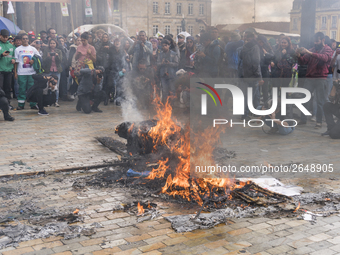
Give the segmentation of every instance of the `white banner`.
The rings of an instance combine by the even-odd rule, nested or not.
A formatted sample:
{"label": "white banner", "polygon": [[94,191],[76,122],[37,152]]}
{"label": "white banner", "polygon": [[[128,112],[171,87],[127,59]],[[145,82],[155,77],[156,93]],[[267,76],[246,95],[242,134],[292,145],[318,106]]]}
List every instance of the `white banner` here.
{"label": "white banner", "polygon": [[8,2],[8,7],[7,14],[14,14],[15,13],[14,10],[13,6],[11,1]]}
{"label": "white banner", "polygon": [[60,3],[61,7],[61,11],[63,16],[69,16],[68,8],[67,3]]}

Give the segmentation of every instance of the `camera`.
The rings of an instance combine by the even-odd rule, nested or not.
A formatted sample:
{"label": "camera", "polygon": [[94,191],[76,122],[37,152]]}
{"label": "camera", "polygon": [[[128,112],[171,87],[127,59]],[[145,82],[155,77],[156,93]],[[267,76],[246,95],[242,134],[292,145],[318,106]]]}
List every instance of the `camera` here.
{"label": "camera", "polygon": [[57,54],[53,52],[52,53],[51,51],[50,56],[55,56]]}
{"label": "camera", "polygon": [[102,77],[103,79],[103,75],[104,74],[101,73],[97,74],[97,77],[101,79]]}
{"label": "camera", "polygon": [[50,83],[54,86],[57,84],[54,80],[50,80]]}

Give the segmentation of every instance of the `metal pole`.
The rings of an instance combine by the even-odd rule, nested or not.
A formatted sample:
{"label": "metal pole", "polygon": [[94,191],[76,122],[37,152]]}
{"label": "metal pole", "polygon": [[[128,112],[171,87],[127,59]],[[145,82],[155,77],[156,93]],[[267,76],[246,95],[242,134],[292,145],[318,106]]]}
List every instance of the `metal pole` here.
{"label": "metal pole", "polygon": [[257,0],[254,0],[254,24],[256,21],[256,4],[255,1]]}
{"label": "metal pole", "polygon": [[15,19],[14,18],[14,14],[12,14],[12,18],[14,26],[15,35],[17,35],[16,28]]}
{"label": "metal pole", "polygon": [[70,13],[71,23],[72,27],[73,39],[75,38],[74,31],[74,25],[73,14],[72,3],[70,0]]}

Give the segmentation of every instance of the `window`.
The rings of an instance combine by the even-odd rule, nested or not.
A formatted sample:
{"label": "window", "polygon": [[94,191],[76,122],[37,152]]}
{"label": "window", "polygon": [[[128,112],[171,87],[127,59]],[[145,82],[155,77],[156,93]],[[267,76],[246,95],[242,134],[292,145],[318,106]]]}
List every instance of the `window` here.
{"label": "window", "polygon": [[165,5],[165,14],[170,14],[170,2],[166,2]]}
{"label": "window", "polygon": [[332,28],[337,28],[337,16],[332,16],[332,22],[331,25],[332,23]]}
{"label": "window", "polygon": [[156,14],[158,13],[158,2],[153,2],[153,13]]}
{"label": "window", "polygon": [[177,36],[181,31],[182,33],[182,27],[181,26],[177,26]]}
{"label": "window", "polygon": [[170,25],[166,25],[165,28],[165,35],[169,35],[171,33],[170,30]]}
{"label": "window", "polygon": [[188,15],[193,15],[193,5],[191,2],[188,6]]}
{"label": "window", "polygon": [[193,26],[188,26],[188,33],[191,35],[193,35]]}
{"label": "window", "polygon": [[113,8],[114,12],[120,11],[119,10],[119,0],[114,0],[113,3]]}
{"label": "window", "polygon": [[293,30],[298,30],[298,21],[297,23],[298,19],[296,18],[294,18],[293,21]]}
{"label": "window", "polygon": [[182,4],[181,3],[177,3],[177,14],[182,14]]}
{"label": "window", "polygon": [[199,7],[199,15],[204,15],[204,4],[200,4]]}
{"label": "window", "polygon": [[199,26],[199,30],[200,32],[206,28],[203,26]]}
{"label": "window", "polygon": [[331,31],[331,39],[337,40],[337,31]]}
{"label": "window", "polygon": [[322,17],[321,29],[326,29],[327,25],[327,17],[323,16],[325,17]]}
{"label": "window", "polygon": [[158,25],[153,25],[153,35],[155,36],[158,32]]}

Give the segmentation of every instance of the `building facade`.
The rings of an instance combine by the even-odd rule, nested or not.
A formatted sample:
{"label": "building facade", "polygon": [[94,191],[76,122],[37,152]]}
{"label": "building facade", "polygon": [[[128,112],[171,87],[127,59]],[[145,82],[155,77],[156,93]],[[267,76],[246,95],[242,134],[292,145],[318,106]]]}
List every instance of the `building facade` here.
{"label": "building facade", "polygon": [[[316,15],[315,32],[321,31],[332,39],[339,41],[340,39],[339,21],[340,19],[340,0],[317,0]],[[301,32],[301,9],[303,0],[294,0],[293,5],[292,11],[290,13],[290,32],[300,34]]]}
{"label": "building facade", "polygon": [[[184,18],[186,26],[186,31],[193,35],[197,34],[206,26],[198,20],[204,20],[209,26],[211,23],[211,0],[146,0],[142,1],[138,0],[91,0],[93,17],[86,17],[85,12],[85,0],[71,0],[71,7],[69,4],[69,14],[72,10],[74,25],[75,28],[85,24],[101,24],[105,23],[117,25],[125,30],[131,35],[135,35],[137,31],[144,30],[150,36],[155,35],[158,31],[164,34],[171,34],[175,35],[182,31],[181,27],[181,23]],[[26,31],[37,31],[46,30],[51,27],[56,28],[57,32],[67,34],[72,31],[72,27],[71,16],[66,17],[62,16],[60,4],[58,3],[18,2],[13,2],[15,13],[16,22],[18,26]],[[4,2],[3,13],[7,13],[7,2]],[[12,19],[10,15],[8,18]]]}

